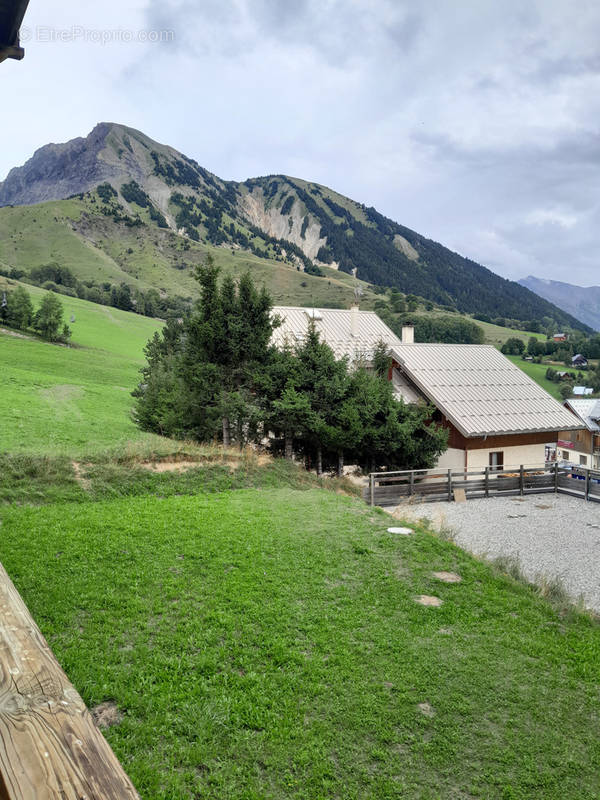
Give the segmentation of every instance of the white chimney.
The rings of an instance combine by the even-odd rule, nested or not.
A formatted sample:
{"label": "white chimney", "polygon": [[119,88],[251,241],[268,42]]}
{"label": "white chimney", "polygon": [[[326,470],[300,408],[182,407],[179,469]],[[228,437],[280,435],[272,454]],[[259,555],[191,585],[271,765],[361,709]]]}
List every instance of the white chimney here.
{"label": "white chimney", "polygon": [[414,326],[411,324],[407,324],[402,326],[402,333],[401,340],[403,344],[410,344],[414,343]]}
{"label": "white chimney", "polygon": [[359,334],[359,305],[355,303],[351,305],[350,314],[351,325],[350,326],[351,330],[350,330],[352,338],[358,338]]}

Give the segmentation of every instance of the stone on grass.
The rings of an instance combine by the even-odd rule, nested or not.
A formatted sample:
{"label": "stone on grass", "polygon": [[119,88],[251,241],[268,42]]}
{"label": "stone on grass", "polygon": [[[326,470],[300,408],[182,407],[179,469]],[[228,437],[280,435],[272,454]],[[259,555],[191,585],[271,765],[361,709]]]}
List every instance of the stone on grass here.
{"label": "stone on grass", "polygon": [[390,533],[398,535],[409,535],[414,533],[413,529],[406,527],[390,527],[386,530]]}
{"label": "stone on grass", "polygon": [[455,573],[451,572],[441,571],[433,572],[433,575],[436,579],[446,583],[458,583],[462,580],[461,576]]}
{"label": "stone on grass", "polygon": [[95,723],[100,728],[105,729],[118,724],[122,721],[123,715],[119,710],[116,704],[112,701],[106,701],[96,706],[91,709],[91,713]]}
{"label": "stone on grass", "polygon": [[420,595],[415,598],[416,602],[424,606],[428,606],[437,607],[442,606],[443,602],[440,598],[433,596],[424,595]]}
{"label": "stone on grass", "polygon": [[432,707],[429,702],[423,702],[418,704],[418,707],[422,714],[427,717],[431,717],[435,716],[435,711]]}

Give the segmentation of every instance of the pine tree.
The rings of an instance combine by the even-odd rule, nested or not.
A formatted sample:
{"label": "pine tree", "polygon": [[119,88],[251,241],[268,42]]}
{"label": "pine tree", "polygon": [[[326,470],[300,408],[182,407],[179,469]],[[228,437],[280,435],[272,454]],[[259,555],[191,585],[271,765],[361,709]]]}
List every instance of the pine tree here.
{"label": "pine tree", "polygon": [[348,363],[346,359],[336,360],[334,353],[326,343],[322,342],[315,326],[314,320],[310,320],[306,338],[296,352],[299,369],[297,390],[307,396],[312,412],[312,425],[305,435],[306,441],[315,453],[317,475],[323,472],[323,452],[337,447],[338,442],[337,427],[337,409],[344,399],[347,391],[348,381]]}
{"label": "pine tree", "polygon": [[20,286],[7,295],[7,300],[5,318],[8,324],[17,328],[24,330],[30,327],[33,321],[34,312],[32,302],[29,294],[24,287]]}
{"label": "pine tree", "polygon": [[50,341],[57,341],[60,337],[60,332],[63,325],[63,309],[62,304],[56,294],[50,291],[45,294],[35,315],[33,321],[33,325],[36,331],[42,336]]}

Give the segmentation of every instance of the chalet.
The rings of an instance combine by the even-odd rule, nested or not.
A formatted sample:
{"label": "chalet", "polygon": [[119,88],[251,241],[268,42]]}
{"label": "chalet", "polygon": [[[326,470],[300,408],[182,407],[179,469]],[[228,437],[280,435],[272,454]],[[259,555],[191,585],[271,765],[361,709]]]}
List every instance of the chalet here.
{"label": "chalet", "polygon": [[571,363],[573,367],[588,367],[588,361],[586,357],[581,354],[577,354],[571,358]]}
{"label": "chalet", "polygon": [[582,426],[580,430],[566,430],[560,433],[557,445],[557,459],[576,465],[596,469],[600,469],[600,400],[591,398],[575,398],[566,401],[565,406]]}
{"label": "chalet", "polygon": [[355,305],[351,310],[277,307],[273,310],[284,322],[274,333],[274,343],[278,346],[303,341],[310,320],[338,357],[347,356],[351,361],[369,364],[375,347],[383,340],[393,356],[389,375],[396,396],[408,403],[428,403],[434,407],[434,418],[449,429],[449,446],[438,462],[439,467],[458,470],[478,470],[488,466],[495,468],[544,464],[547,444],[556,443],[560,432],[581,429],[581,422],[493,346],[483,345],[427,344],[414,343],[414,327],[404,326],[401,338],[397,337],[374,312],[361,311]]}
{"label": "chalet", "polygon": [[565,333],[556,333],[558,334],[554,334],[553,339],[554,342],[566,342],[569,336]]}

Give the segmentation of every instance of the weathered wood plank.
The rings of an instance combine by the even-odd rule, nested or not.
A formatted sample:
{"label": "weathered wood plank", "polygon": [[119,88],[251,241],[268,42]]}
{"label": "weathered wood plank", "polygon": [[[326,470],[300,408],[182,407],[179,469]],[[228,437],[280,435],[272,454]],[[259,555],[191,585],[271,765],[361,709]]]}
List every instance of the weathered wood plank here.
{"label": "weathered wood plank", "polygon": [[6,800],[139,800],[139,796],[108,744],[94,723],[90,713],[63,671],[4,568],[0,565],[0,798]]}

